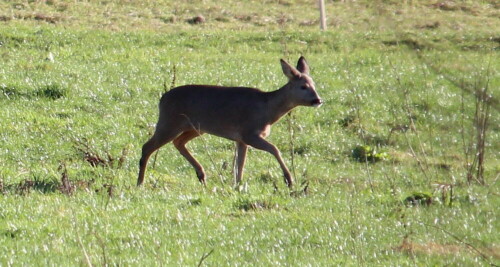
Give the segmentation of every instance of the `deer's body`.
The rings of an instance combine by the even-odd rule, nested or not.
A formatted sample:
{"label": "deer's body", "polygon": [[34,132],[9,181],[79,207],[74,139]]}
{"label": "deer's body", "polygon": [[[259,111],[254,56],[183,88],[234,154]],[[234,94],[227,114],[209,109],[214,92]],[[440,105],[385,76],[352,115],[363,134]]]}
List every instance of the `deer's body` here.
{"label": "deer's body", "polygon": [[273,100],[278,91],[270,92],[263,92],[255,88],[233,87],[226,87],[199,85],[188,85],[175,88],[165,94],[160,101],[160,106],[166,106],[161,111],[159,121],[170,120],[176,120],[180,127],[186,130],[194,128],[200,132],[207,133],[226,138],[235,141],[241,141],[243,136],[248,133],[253,132],[261,134],[272,124],[289,111],[291,107],[283,106],[272,113],[255,112],[258,110],[273,110],[276,105]]}
{"label": "deer's body", "polygon": [[248,145],[268,152],[274,155],[280,164],[284,174],[287,185],[292,186],[293,180],[281,157],[278,149],[264,139],[269,135],[271,126],[285,114],[298,105],[317,106],[321,105],[321,100],[314,89],[314,83],[308,75],[308,67],[305,59],[301,57],[298,64],[299,71],[282,60],[283,71],[289,78],[289,82],[278,90],[271,92],[264,92],[254,88],[238,87],[226,87],[202,85],[188,85],[175,88],[164,94],[160,101],[159,107],[160,111],[159,118],[154,135],[143,147],[138,180],[138,185],[142,184],[148,159],[153,152],[168,142],[172,141],[181,154],[188,160],[195,169],[200,182],[205,183],[205,174],[203,168],[186,149],[185,144],[192,139],[202,134],[207,133],[235,141],[238,145],[237,170],[237,184],[241,181],[247,148]]}

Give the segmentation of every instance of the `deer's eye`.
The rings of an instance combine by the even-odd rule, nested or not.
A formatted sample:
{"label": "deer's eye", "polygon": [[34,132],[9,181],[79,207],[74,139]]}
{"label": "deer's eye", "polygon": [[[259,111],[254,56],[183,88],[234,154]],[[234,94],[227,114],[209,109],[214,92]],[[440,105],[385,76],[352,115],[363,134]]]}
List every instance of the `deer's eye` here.
{"label": "deer's eye", "polygon": [[303,86],[302,84],[301,89],[304,90],[308,89],[308,86],[304,85]]}

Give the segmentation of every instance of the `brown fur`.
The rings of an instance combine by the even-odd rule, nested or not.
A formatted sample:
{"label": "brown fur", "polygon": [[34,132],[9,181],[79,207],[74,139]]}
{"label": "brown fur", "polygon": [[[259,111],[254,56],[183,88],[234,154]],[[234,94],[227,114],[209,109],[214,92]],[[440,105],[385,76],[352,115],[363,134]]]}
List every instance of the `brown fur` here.
{"label": "brown fur", "polygon": [[268,152],[275,156],[283,171],[286,184],[291,188],[293,180],[289,171],[282,160],[279,150],[273,145],[264,139],[269,135],[271,125],[296,106],[319,106],[322,102],[315,90],[313,80],[308,76],[309,68],[305,60],[301,56],[296,69],[283,60],[281,62],[284,74],[289,78],[289,82],[281,88],[272,92],[264,92],[254,88],[238,87],[227,87],[203,85],[188,85],[175,88],[164,94],[159,103],[160,114],[154,135],[143,147],[138,180],[138,185],[142,185],[148,159],[153,152],[168,142],[173,141],[174,145],[195,169],[199,180],[205,185],[205,173],[202,167],[186,149],[185,144],[194,138],[202,134],[207,133],[235,141],[238,145],[238,154],[237,163],[238,169],[236,181],[241,182],[246,153],[248,145]]}

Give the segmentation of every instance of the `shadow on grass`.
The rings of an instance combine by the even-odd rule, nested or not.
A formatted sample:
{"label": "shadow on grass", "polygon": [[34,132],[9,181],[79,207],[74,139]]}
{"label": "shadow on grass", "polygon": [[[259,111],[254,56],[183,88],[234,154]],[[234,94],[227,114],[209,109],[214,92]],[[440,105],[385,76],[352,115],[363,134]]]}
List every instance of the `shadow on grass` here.
{"label": "shadow on grass", "polygon": [[51,193],[59,191],[60,185],[58,181],[52,179],[48,180],[35,178],[31,180],[30,179],[26,179],[16,184],[9,184],[3,186],[2,191],[6,193],[13,193],[21,195],[25,195],[31,193],[29,192],[35,191],[43,193]]}
{"label": "shadow on grass", "polygon": [[21,86],[17,85],[0,85],[0,99],[4,98],[9,99],[27,99],[31,100],[32,99],[43,98],[53,100],[55,100],[66,97],[69,89],[63,87],[58,84],[50,84],[48,85],[44,85],[39,87],[34,90],[30,90]]}

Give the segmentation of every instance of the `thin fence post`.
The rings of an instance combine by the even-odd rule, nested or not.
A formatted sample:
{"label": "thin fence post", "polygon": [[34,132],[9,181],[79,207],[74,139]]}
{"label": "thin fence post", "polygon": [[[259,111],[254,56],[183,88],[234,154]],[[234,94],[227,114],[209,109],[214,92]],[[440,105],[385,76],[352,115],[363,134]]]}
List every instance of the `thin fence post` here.
{"label": "thin fence post", "polygon": [[326,23],[326,19],[325,8],[324,0],[317,0],[319,1],[320,17],[320,29],[323,31],[325,31],[327,27]]}

